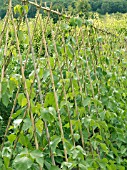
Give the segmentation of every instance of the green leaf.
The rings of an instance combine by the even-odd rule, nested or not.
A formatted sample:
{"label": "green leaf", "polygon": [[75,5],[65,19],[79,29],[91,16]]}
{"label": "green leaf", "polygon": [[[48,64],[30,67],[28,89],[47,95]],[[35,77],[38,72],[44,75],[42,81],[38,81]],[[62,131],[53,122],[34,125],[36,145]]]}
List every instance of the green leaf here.
{"label": "green leaf", "polygon": [[14,13],[16,13],[14,14],[19,13],[21,16],[23,12],[22,6],[20,5],[16,5],[14,8]]}
{"label": "green leaf", "polygon": [[50,169],[52,165],[51,163],[45,160],[44,163],[47,169],[50,170]]}
{"label": "green leaf", "polygon": [[52,92],[48,92],[46,95],[44,105],[44,107],[48,107],[51,106],[55,108],[56,108],[55,102],[54,93]]}
{"label": "green leaf", "polygon": [[23,107],[27,104],[27,100],[24,94],[22,93],[21,92],[18,96],[18,102],[21,107]]}
{"label": "green leaf", "polygon": [[100,140],[101,142],[102,140],[102,136],[100,135],[96,135],[96,138]]}
{"label": "green leaf", "polygon": [[78,27],[81,27],[82,25],[82,19],[81,18],[77,18],[76,17],[75,22]]}
{"label": "green leaf", "polygon": [[68,43],[66,46],[67,52],[67,56],[68,54],[69,59],[72,59],[74,54],[73,48],[72,48],[71,44]]}
{"label": "green leaf", "polygon": [[4,95],[6,93],[7,89],[7,85],[8,85],[6,81],[3,81],[1,84],[2,88],[1,86],[2,90],[2,95]]}
{"label": "green leaf", "polygon": [[75,19],[76,18],[71,18],[70,21],[70,25],[72,26],[76,26]]}
{"label": "green leaf", "polygon": [[29,153],[28,149],[26,148],[22,148],[22,149],[19,155],[18,156],[22,157],[28,155]]}
{"label": "green leaf", "polygon": [[32,165],[33,164],[32,160],[25,156],[26,157],[17,157],[14,161],[14,165],[15,169],[20,170],[25,170],[29,169]]}
{"label": "green leaf", "polygon": [[25,5],[23,6],[26,13],[28,13],[29,9],[28,5]]}
{"label": "green leaf", "polygon": [[39,168],[38,164],[34,164],[36,163],[32,164],[32,166],[27,170],[40,170],[40,166]]}
{"label": "green leaf", "polygon": [[41,118],[46,121],[50,122],[54,121],[54,118],[53,113],[52,115],[50,111],[49,113],[49,109],[44,108],[42,109],[41,110]]}
{"label": "green leaf", "polygon": [[47,79],[50,75],[50,74],[49,70],[45,70],[43,76],[43,81],[46,81]]}
{"label": "green leaf", "polygon": [[29,143],[29,138],[22,133],[21,132],[19,139],[19,141],[22,145],[27,147],[28,146],[30,142]]}
{"label": "green leaf", "polygon": [[78,164],[80,165],[78,165],[80,169],[81,170],[88,170],[88,168],[84,165],[80,163]]}
{"label": "green leaf", "polygon": [[21,106],[24,107],[27,103],[27,99],[25,97],[24,99],[23,97]]}
{"label": "green leaf", "polygon": [[52,148],[52,152],[55,153],[56,149],[56,148],[58,144],[61,140],[61,137],[57,136],[55,136],[55,139],[50,142],[51,148]]}
{"label": "green leaf", "polygon": [[44,158],[38,157],[37,159],[36,157],[36,161],[42,168],[44,165]]}
{"label": "green leaf", "polygon": [[105,143],[101,143],[100,145],[104,152],[108,154],[109,151]]}
{"label": "green leaf", "polygon": [[16,138],[16,135],[12,134],[11,134],[8,136],[7,137],[10,143],[13,143]]}
{"label": "green leaf", "polygon": [[11,94],[12,94],[15,88],[16,88],[16,84],[15,81],[11,80],[9,82],[9,90]]}
{"label": "green leaf", "polygon": [[103,168],[101,169],[106,170],[106,166],[105,163],[101,162],[99,164],[100,168]]}
{"label": "green leaf", "polygon": [[16,128],[21,124],[22,120],[23,119],[16,119],[15,121],[14,119],[13,125],[14,123],[14,128]]}
{"label": "green leaf", "polygon": [[0,169],[3,165],[3,161],[0,157]]}
{"label": "green leaf", "polygon": [[30,154],[33,159],[35,159],[38,164],[42,167],[43,167],[44,163],[44,156],[42,152],[43,151],[37,150],[35,150],[30,153]]}
{"label": "green leaf", "polygon": [[35,159],[39,157],[42,157],[43,159],[44,156],[42,152],[43,151],[37,150],[35,150],[30,153],[31,157]]}
{"label": "green leaf", "polygon": [[54,63],[54,58],[52,57],[50,57],[50,60],[51,68],[54,68],[55,62]]}
{"label": "green leaf", "polygon": [[42,134],[42,133],[44,126],[43,128],[44,124],[43,122],[40,118],[36,123],[36,128],[37,132],[39,135],[40,137]]}
{"label": "green leaf", "polygon": [[79,151],[75,149],[74,149],[72,153],[72,157],[74,160],[78,157]]}
{"label": "green leaf", "polygon": [[86,155],[86,153],[84,149],[79,145],[75,147],[77,148],[75,149],[77,149],[84,155]]}
{"label": "green leaf", "polygon": [[11,154],[12,150],[8,147],[4,147],[2,151],[2,156],[4,163],[5,167],[8,168],[11,156]]}
{"label": "green leaf", "polygon": [[121,154],[127,153],[126,152],[127,148],[124,147],[126,146],[122,146],[121,149]]}
{"label": "green leaf", "polygon": [[80,135],[77,133],[76,134],[75,132],[74,137],[77,142],[80,138]]}
{"label": "green leaf", "polygon": [[10,160],[8,157],[3,157],[5,167],[8,169],[9,164]]}
{"label": "green leaf", "polygon": [[11,156],[11,154],[12,150],[8,147],[4,147],[2,151],[2,157],[6,157],[10,158]]}
{"label": "green leaf", "polygon": [[17,111],[17,112],[12,115],[13,120],[14,119],[20,115],[24,113],[25,109],[26,108],[22,108],[18,110]]}
{"label": "green leaf", "polygon": [[26,131],[27,130],[32,126],[31,119],[30,118],[26,118],[23,122],[24,122],[23,127],[22,129]]}
{"label": "green leaf", "polygon": [[54,107],[49,107],[49,112],[54,118],[55,120],[56,118],[56,111]]}
{"label": "green leaf", "polygon": [[7,107],[9,103],[9,98],[7,93],[5,93],[2,97],[2,103]]}
{"label": "green leaf", "polygon": [[62,169],[66,167],[70,169],[71,167],[72,169],[73,164],[69,162],[63,162],[61,166]]}
{"label": "green leaf", "polygon": [[123,166],[118,166],[118,170],[125,170],[125,167]]}
{"label": "green leaf", "polygon": [[81,27],[83,22],[82,23],[82,19],[80,18],[71,18],[70,21],[70,25],[72,26],[76,26]]}
{"label": "green leaf", "polygon": [[85,107],[89,105],[90,103],[90,99],[91,101],[90,97],[85,98],[87,99],[83,99],[83,106]]}

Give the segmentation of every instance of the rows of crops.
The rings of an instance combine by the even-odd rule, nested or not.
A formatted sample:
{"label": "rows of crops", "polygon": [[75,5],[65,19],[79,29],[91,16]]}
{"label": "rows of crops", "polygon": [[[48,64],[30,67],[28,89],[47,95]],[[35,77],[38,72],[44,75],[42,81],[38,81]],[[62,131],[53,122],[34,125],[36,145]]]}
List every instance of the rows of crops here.
{"label": "rows of crops", "polygon": [[[127,46],[124,34],[119,34],[118,30],[114,29],[111,34],[103,29],[97,27],[102,22],[97,19],[96,25],[90,20],[85,20],[78,18],[60,19],[55,25],[50,17],[44,18],[38,14],[34,20],[28,20],[28,17],[22,18],[14,19],[10,12],[9,18],[3,33],[1,33],[0,48],[0,64],[1,77],[0,94],[1,100],[0,104],[1,108],[0,113],[1,137],[0,144],[1,148],[0,155],[0,169],[5,170],[34,170],[45,169],[43,170],[71,169],[75,168],[83,170],[125,170],[127,167],[127,114],[126,116],[127,108],[126,104],[127,100]],[[7,118],[3,123],[3,117]]]}

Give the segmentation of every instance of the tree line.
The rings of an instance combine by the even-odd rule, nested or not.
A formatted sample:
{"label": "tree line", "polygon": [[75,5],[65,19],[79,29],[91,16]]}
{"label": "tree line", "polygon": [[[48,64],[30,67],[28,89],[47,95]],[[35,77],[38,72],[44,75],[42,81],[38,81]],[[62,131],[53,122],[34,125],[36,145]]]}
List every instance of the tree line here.
{"label": "tree line", "polygon": [[98,13],[103,14],[110,13],[108,14],[114,13],[118,13],[116,12],[122,13],[126,13],[127,11],[127,0],[89,0],[89,2],[91,6],[92,11],[98,12]]}
{"label": "tree line", "polygon": [[[89,11],[97,12],[101,14],[104,14],[109,13],[109,14],[118,12],[121,13],[126,13],[127,11],[127,0],[76,0],[45,0],[46,3],[47,1],[47,6],[50,6],[51,1],[52,3],[52,9],[61,11],[63,10],[74,15],[78,14],[81,16],[85,14],[86,18],[87,16]],[[5,14],[6,14],[7,6],[7,0],[3,3],[3,0],[0,0],[0,18],[4,18]],[[28,17],[34,18],[33,17],[35,16],[36,12],[36,7],[32,6],[29,6],[29,10]],[[14,6],[22,1],[18,0],[13,0],[13,6]],[[40,1],[41,0],[37,0],[39,4]],[[53,16],[54,18],[57,16]],[[35,0],[30,0],[33,1]],[[43,11],[42,12],[43,14]]]}

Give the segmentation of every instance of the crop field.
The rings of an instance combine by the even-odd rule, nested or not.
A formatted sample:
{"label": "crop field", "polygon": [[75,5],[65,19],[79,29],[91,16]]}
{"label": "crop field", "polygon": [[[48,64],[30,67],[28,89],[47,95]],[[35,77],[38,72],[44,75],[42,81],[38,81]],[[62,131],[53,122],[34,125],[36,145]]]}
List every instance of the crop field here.
{"label": "crop field", "polygon": [[[9,14],[0,22],[0,80],[0,149],[0,170],[77,170],[127,170],[127,66],[127,32],[126,13],[119,18],[119,15],[110,16],[108,15],[103,18],[99,18],[97,14],[96,19],[86,20],[79,18],[60,16],[58,21],[55,24],[48,13],[48,17],[44,17],[38,13],[34,19],[28,19],[26,14],[15,19],[12,14],[11,9]],[[25,6],[23,11],[27,11],[27,6]],[[18,6],[15,10],[20,11]]]}

